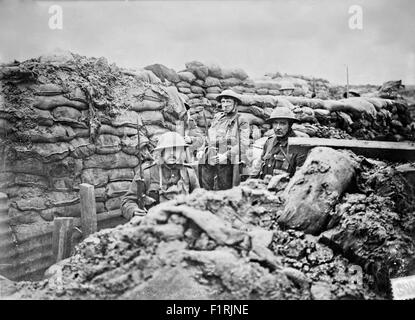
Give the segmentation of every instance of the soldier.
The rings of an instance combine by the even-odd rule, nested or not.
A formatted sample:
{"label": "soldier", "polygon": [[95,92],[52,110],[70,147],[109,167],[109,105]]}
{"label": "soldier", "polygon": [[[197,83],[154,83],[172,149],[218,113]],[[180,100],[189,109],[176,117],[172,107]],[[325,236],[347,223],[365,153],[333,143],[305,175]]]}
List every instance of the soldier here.
{"label": "soldier", "polygon": [[287,84],[283,85],[282,86],[279,90],[280,91],[282,95],[286,96],[290,96],[294,94],[293,93],[295,89],[295,87],[291,85]]}
{"label": "soldier", "polygon": [[207,135],[206,140],[207,146],[203,157],[200,161],[200,167],[201,183],[202,187],[208,190],[222,190],[229,189],[238,184],[240,178],[239,171],[243,162],[247,163],[246,154],[249,144],[249,124],[241,119],[237,112],[237,107],[241,102],[239,95],[231,90],[224,90],[216,99],[221,105],[222,111],[216,114],[213,119],[210,127],[207,131]]}
{"label": "soldier", "polygon": [[[151,206],[159,203],[173,199],[176,195],[191,193],[194,189],[199,188],[199,182],[195,170],[189,165],[184,162],[185,156],[185,149],[187,146],[182,136],[174,132],[169,132],[160,136],[157,146],[154,150],[155,163],[143,169],[143,178],[138,172],[132,182],[129,189],[122,199],[121,211],[124,217],[128,219],[136,215],[141,216],[146,215],[146,209]],[[144,199],[147,208],[140,208],[139,203],[139,199]],[[144,179],[144,190],[140,192],[139,181]]]}
{"label": "soldier", "polygon": [[267,122],[272,123],[272,127],[274,131],[274,135],[268,138],[264,145],[262,157],[262,164],[259,176],[262,180],[267,175],[275,175],[282,172],[288,172],[291,177],[295,172],[297,167],[302,165],[305,160],[305,155],[294,153],[288,154],[288,137],[297,137],[292,128],[293,123],[297,121],[293,113],[290,108],[284,106],[275,108]]}

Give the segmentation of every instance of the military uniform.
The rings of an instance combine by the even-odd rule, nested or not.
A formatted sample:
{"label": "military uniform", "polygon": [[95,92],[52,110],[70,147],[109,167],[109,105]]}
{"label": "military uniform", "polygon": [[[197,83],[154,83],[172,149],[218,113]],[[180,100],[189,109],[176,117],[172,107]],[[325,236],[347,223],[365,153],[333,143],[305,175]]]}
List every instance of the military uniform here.
{"label": "military uniform", "polygon": [[[220,190],[230,189],[233,185],[233,165],[243,162],[246,163],[246,155],[249,145],[249,124],[241,120],[239,116],[236,112],[232,114],[226,114],[222,112],[215,115],[208,132],[207,147],[203,158],[200,162],[201,184],[203,188],[210,190],[214,190],[215,179],[217,179],[217,188]],[[217,164],[210,159],[219,154],[226,154],[227,158],[225,163]],[[240,143],[238,140],[238,121],[239,123],[239,133]]]}
{"label": "military uniform", "polygon": [[138,189],[138,181],[142,179],[144,180],[145,189],[144,193],[152,199],[153,201],[147,198],[147,203],[152,203],[147,205],[147,208],[153,205],[167,201],[172,200],[176,195],[183,194],[185,195],[190,193],[195,189],[200,187],[196,172],[190,165],[184,164],[176,164],[172,165],[162,164],[154,164],[142,170],[143,172],[143,177],[140,176],[140,173],[137,173],[132,182],[128,191],[122,198],[122,203],[121,208],[123,215],[131,217],[135,211],[139,209],[137,200],[142,198],[144,194],[139,194]]}
{"label": "military uniform", "polygon": [[302,165],[305,161],[306,155],[297,153],[288,153],[288,137],[296,137],[296,134],[291,130],[284,138],[280,139],[275,135],[268,138],[264,146],[263,151],[262,157],[263,161],[259,175],[259,178],[263,178],[267,175],[274,175],[278,173],[278,169],[289,173],[290,176],[294,175],[297,167]]}

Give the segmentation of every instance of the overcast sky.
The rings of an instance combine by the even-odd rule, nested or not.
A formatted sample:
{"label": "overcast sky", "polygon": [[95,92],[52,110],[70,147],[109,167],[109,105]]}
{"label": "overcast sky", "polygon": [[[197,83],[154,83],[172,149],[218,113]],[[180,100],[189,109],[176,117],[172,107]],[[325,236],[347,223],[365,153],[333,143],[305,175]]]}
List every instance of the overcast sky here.
{"label": "overcast sky", "polygon": [[[0,0],[0,61],[24,60],[58,48],[66,49],[87,56],[105,57],[110,61],[126,67],[142,67],[155,63],[161,63],[178,71],[184,68],[185,62],[196,60],[206,63],[215,63],[221,66],[242,68],[253,78],[257,78],[268,72],[279,72],[326,78],[333,83],[345,83],[345,64],[349,65],[351,84],[380,84],[385,81],[402,79],[405,84],[415,84],[415,0],[388,1],[384,0],[331,0],[215,1],[211,0],[197,1],[19,1]],[[48,25],[51,14],[47,11],[52,4],[60,4],[63,10],[63,30],[51,30]],[[353,5],[360,5],[363,10],[363,30],[353,30],[349,28],[349,8]]]}

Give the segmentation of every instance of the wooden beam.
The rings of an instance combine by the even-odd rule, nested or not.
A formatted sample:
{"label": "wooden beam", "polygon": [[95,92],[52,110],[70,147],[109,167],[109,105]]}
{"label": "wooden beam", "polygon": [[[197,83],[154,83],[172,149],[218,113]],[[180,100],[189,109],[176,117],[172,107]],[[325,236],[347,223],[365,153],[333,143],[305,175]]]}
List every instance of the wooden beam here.
{"label": "wooden beam", "polygon": [[358,155],[362,155],[369,158],[399,162],[415,161],[415,142],[396,142],[378,141],[356,140],[332,139],[290,137],[288,140],[289,152],[309,153],[307,152],[314,147],[321,146],[337,149],[349,149]]}
{"label": "wooden beam", "polygon": [[52,244],[54,260],[57,262],[64,259],[69,257],[71,253],[71,241],[73,229],[73,217],[59,217],[54,219],[54,227]]}
{"label": "wooden beam", "polygon": [[81,225],[82,235],[84,239],[93,233],[97,232],[97,218],[95,197],[94,190],[94,186],[84,183],[80,185],[80,191],[81,213]]}

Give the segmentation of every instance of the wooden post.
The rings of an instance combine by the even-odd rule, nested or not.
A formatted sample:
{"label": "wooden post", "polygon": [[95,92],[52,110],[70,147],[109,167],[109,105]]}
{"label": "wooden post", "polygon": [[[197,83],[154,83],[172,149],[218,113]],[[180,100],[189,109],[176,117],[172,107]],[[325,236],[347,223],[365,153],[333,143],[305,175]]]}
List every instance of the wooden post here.
{"label": "wooden post", "polygon": [[80,185],[80,191],[81,213],[81,221],[82,235],[84,239],[91,234],[97,231],[97,221],[96,206],[94,190],[94,186],[89,184],[84,183]]}
{"label": "wooden post", "polygon": [[69,257],[71,252],[71,245],[72,245],[71,241],[74,223],[72,217],[59,217],[54,219],[53,242],[53,253],[56,262],[64,259]]}

